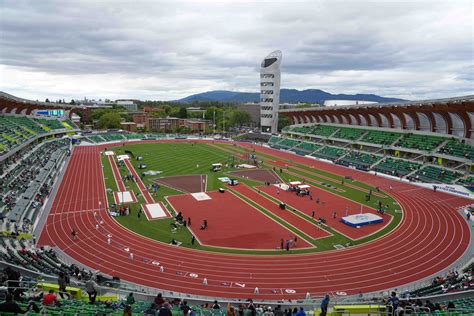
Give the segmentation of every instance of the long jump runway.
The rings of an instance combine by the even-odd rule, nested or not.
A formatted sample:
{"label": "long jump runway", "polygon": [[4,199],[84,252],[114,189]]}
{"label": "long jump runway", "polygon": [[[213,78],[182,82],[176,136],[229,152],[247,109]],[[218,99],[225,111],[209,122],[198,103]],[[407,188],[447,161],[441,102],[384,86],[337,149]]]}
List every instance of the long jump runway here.
{"label": "long jump runway", "polygon": [[[428,277],[449,266],[465,253],[470,239],[470,230],[463,217],[456,212],[456,207],[468,204],[468,200],[426,190],[408,191],[412,186],[341,167],[270,149],[249,144],[242,145],[280,158],[313,165],[317,168],[340,175],[351,175],[354,179],[386,189],[391,183],[394,189],[388,192],[403,206],[404,217],[399,226],[389,234],[375,241],[355,247],[327,252],[284,256],[220,254],[181,248],[148,239],[124,228],[109,216],[106,211],[107,203],[99,150],[106,146],[94,146],[76,147],[55,199],[46,225],[38,244],[56,246],[75,259],[101,272],[143,285],[173,291],[216,297],[236,297],[240,298],[257,297],[263,299],[290,299],[303,298],[308,291],[313,295],[343,291],[349,294],[355,294],[396,288],[404,284]],[[78,239],[73,241],[70,234],[73,229],[78,232]],[[261,291],[258,296],[253,295],[255,286]],[[207,278],[209,285],[203,285],[203,278]],[[111,236],[111,245],[107,243],[107,236]],[[164,266],[164,272],[160,272],[159,266]],[[450,202],[443,202],[448,197]],[[131,260],[130,253],[135,254]]]}

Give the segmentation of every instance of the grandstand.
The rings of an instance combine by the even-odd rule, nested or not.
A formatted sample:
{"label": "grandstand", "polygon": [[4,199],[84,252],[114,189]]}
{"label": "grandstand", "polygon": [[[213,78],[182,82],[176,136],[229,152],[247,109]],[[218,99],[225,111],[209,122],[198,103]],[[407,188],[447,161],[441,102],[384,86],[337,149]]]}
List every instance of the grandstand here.
{"label": "grandstand", "polygon": [[[315,124],[317,125],[291,126],[283,130],[281,136],[273,136],[269,144],[272,148],[281,149],[289,149],[300,155],[307,155],[332,161],[338,164],[359,169],[374,171],[397,177],[405,177],[413,181],[417,181],[452,184],[453,183],[467,183],[462,178],[469,174],[473,167],[473,146],[466,144],[466,140],[451,137],[451,138],[418,132],[414,133],[409,131],[394,131],[386,129],[376,129],[368,127],[350,127],[334,124]],[[324,139],[306,139],[308,134],[316,134]],[[428,161],[432,162],[435,158],[440,165],[430,167],[426,165]],[[303,136],[301,131],[306,131]]]}
{"label": "grandstand", "polygon": [[11,153],[19,148],[40,138],[51,137],[55,135],[61,135],[71,131],[77,131],[77,127],[70,121],[65,125],[60,121],[52,119],[41,119],[33,117],[5,115],[0,115],[0,156],[2,156],[8,152]]}

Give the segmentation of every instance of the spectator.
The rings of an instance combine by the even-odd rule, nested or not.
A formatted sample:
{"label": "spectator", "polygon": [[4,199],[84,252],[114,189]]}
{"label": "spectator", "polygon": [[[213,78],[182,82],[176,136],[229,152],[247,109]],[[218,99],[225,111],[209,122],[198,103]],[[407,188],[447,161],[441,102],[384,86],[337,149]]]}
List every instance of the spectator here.
{"label": "spectator", "polygon": [[164,302],[162,307],[161,307],[159,311],[158,316],[172,316],[172,314],[170,308],[170,304],[168,302]]}
{"label": "spectator", "polygon": [[147,315],[151,315],[155,316],[156,315],[157,307],[155,303],[152,303],[149,308],[144,311],[144,315],[147,316]]}
{"label": "spectator", "polygon": [[18,304],[14,301],[14,298],[12,294],[7,294],[6,297],[6,299],[4,303],[0,304],[0,312],[11,313],[18,313],[22,314],[26,313],[26,310],[21,309]]}
{"label": "spectator", "polygon": [[219,305],[217,300],[215,300],[214,303],[211,308],[217,310],[217,309],[221,309],[221,306]]}
{"label": "spectator", "polygon": [[130,305],[126,305],[124,309],[123,314],[125,316],[132,316],[132,307]]}
{"label": "spectator", "polygon": [[66,289],[66,288],[69,283],[69,277],[62,271],[59,272],[58,280],[58,284],[59,288],[58,292],[62,300],[63,298],[64,300],[64,295],[65,293],[67,297],[70,298],[70,296]]}
{"label": "spectator", "polygon": [[129,294],[126,299],[126,305],[133,305],[135,303],[135,299],[133,295],[133,293],[129,293]]}
{"label": "spectator", "polygon": [[155,298],[154,303],[156,304],[157,308],[161,308],[164,302],[164,300],[162,296],[162,293],[158,293],[156,297]]}
{"label": "spectator", "polygon": [[89,296],[89,300],[90,304],[95,304],[95,302],[97,294],[97,285],[95,281],[92,278],[86,282],[85,285],[86,292],[87,292]]}
{"label": "spectator", "polygon": [[187,306],[187,301],[184,300],[181,305],[179,309],[183,311],[183,316],[187,316],[190,309],[188,305]]}
{"label": "spectator", "polygon": [[[268,306],[263,314],[265,316],[274,316],[274,314],[270,306]],[[304,316],[306,315],[301,315]]]}
{"label": "spectator", "polygon": [[306,316],[306,314],[303,307],[300,307],[299,311],[296,313],[296,316]]}
{"label": "spectator", "polygon": [[390,314],[388,315],[392,315],[394,316],[398,307],[399,303],[399,299],[396,294],[396,292],[392,292],[391,295],[391,296],[388,301],[389,310]]}
{"label": "spectator", "polygon": [[330,299],[328,294],[327,293],[321,303],[321,311],[320,316],[326,316],[328,308],[329,302]]}
{"label": "spectator", "polygon": [[54,295],[54,290],[50,290],[48,294],[44,295],[42,304],[48,306],[56,305],[58,302],[57,303],[57,298],[55,294]]}
{"label": "spectator", "polygon": [[281,308],[281,305],[277,305],[276,309],[275,307],[274,315],[277,316],[284,316],[283,312]]}

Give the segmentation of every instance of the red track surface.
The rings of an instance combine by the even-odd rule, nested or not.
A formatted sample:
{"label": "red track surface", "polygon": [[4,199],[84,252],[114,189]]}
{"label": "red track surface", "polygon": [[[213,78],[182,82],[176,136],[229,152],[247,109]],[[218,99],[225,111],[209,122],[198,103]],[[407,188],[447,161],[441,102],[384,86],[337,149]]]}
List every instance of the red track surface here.
{"label": "red track surface", "polygon": [[331,234],[320,228],[316,225],[298,216],[291,211],[285,210],[281,210],[277,204],[271,201],[244,184],[240,184],[237,186],[231,187],[231,189],[236,191],[245,196],[266,209],[280,218],[284,220],[309,236],[314,239],[331,236]]}
{"label": "red track surface", "polygon": [[124,184],[120,175],[120,173],[115,161],[114,156],[110,155],[109,154],[108,159],[112,169],[113,173],[117,186],[119,192],[122,192],[127,191],[127,190]]}
{"label": "red track surface", "polygon": [[[424,189],[334,165],[319,162],[291,154],[249,144],[241,144],[247,147],[298,163],[306,163],[339,175],[350,175],[355,179],[385,189],[391,183],[394,189],[389,192],[403,207],[404,217],[397,229],[376,241],[347,249],[328,252],[286,256],[258,256],[209,253],[176,247],[150,240],[125,229],[107,215],[105,208],[106,199],[98,147],[78,147],[74,151],[54,202],[47,223],[39,241],[40,245],[55,245],[74,258],[91,267],[132,282],[174,291],[219,297],[254,297],[253,288],[260,287],[260,298],[278,299],[285,298],[303,298],[306,292],[317,295],[329,292],[344,291],[350,294],[375,291],[392,288],[432,275],[456,261],[467,249],[470,238],[469,226],[455,208],[472,202],[470,200]],[[97,213],[104,221],[99,230],[94,229],[97,222],[92,210],[99,208],[99,200],[103,209]],[[128,245],[136,257],[131,261],[122,248]],[[150,263],[150,260],[158,260],[165,268],[165,273],[160,273],[158,267]],[[72,242],[70,234],[73,228],[79,232],[78,240]],[[113,235],[112,245],[108,245],[105,236],[109,233]],[[296,294],[284,294],[284,289],[294,289]],[[204,277],[208,278],[209,286],[201,285]],[[245,288],[238,287],[234,282],[245,283]],[[188,273],[195,273],[199,276],[195,279]]]}
{"label": "red track surface", "polygon": [[151,204],[155,203],[154,199],[146,188],[138,174],[128,159],[125,159],[124,161],[127,168],[130,172],[135,178],[136,179],[136,183],[142,194],[147,204]]}
{"label": "red track surface", "polygon": [[[265,216],[265,215],[242,200],[231,192],[220,193],[216,191],[206,193],[212,198],[208,200],[197,201],[191,194],[171,196],[167,198],[176,211],[181,211],[184,218],[191,217],[193,225],[190,228],[198,240],[205,245],[222,247],[252,249],[265,249],[274,250],[280,246],[280,240],[293,238],[294,234],[281,225]],[[295,248],[306,248],[313,246],[303,240],[298,240]],[[200,226],[205,218],[208,222],[208,229],[204,230],[200,230]]]}
{"label": "red track surface", "polygon": [[[341,217],[346,216],[346,208],[348,215],[361,214],[361,204],[354,202],[354,201],[342,198],[331,193],[310,185],[309,191],[312,193],[313,201],[307,196],[304,197],[298,196],[293,192],[281,190],[273,186],[260,186],[257,188],[264,192],[311,217],[312,211],[316,212],[315,218],[322,217],[326,219],[326,224],[341,233],[352,239],[359,239],[375,233],[387,225],[391,219],[391,215],[386,213],[383,215],[377,214],[377,211],[366,206],[362,206],[362,213],[372,213],[383,217],[384,222],[365,226],[358,228],[351,227],[345,224],[340,221]],[[334,210],[336,213],[336,219],[332,218]],[[317,204],[316,201],[319,197],[321,203]]]}

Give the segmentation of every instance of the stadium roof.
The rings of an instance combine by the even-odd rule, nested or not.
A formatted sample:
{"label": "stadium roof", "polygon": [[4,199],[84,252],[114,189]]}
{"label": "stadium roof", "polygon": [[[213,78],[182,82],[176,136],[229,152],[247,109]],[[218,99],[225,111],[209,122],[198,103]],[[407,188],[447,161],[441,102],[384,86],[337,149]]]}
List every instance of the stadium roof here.
{"label": "stadium roof", "polygon": [[372,104],[348,105],[337,106],[327,107],[309,107],[305,108],[285,109],[280,110],[279,112],[297,112],[330,110],[351,109],[356,109],[361,108],[365,109],[370,108],[395,107],[405,107],[420,106],[424,106],[432,104],[440,104],[465,102],[469,101],[474,102],[474,95],[469,95],[457,97],[447,98],[428,100],[408,101],[400,102],[376,103]]}

